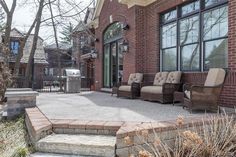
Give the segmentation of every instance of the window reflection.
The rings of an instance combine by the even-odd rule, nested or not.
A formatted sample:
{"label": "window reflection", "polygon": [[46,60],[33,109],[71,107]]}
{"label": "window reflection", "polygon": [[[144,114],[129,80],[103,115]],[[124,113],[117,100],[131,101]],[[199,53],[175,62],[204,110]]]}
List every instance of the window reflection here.
{"label": "window reflection", "polygon": [[203,0],[205,1],[204,5],[205,3],[205,7],[207,7],[218,3],[223,1],[225,0]]}
{"label": "window reflection", "polygon": [[222,40],[217,40],[213,41],[205,42],[205,63],[204,67],[205,69],[214,68],[227,68],[228,62],[228,54],[227,56],[228,48],[228,40],[226,39],[220,39]]}
{"label": "window reflection", "polygon": [[175,23],[174,23],[163,27],[162,32],[162,48],[166,48],[176,46],[177,36],[177,31],[176,33],[177,28],[177,24]]}
{"label": "window reflection", "polygon": [[110,51],[110,45],[105,45],[104,50],[104,85],[105,87],[109,87],[110,85],[110,54],[109,49]]}
{"label": "window reflection", "polygon": [[171,48],[173,49],[167,49],[163,50],[163,70],[166,71],[173,71],[177,69],[177,57],[176,48]]}
{"label": "window reflection", "polygon": [[175,19],[176,17],[177,19],[177,11],[175,10],[173,10],[167,13],[162,16],[162,20],[163,22],[167,22]]}
{"label": "window reflection", "polygon": [[200,1],[197,1],[186,5],[181,8],[181,15],[183,16],[192,12],[196,11],[200,9]]}
{"label": "window reflection", "polygon": [[212,11],[210,11],[204,14],[204,38],[205,40],[217,38],[224,36],[226,36],[228,33],[228,8],[227,6],[225,7],[219,8]]}
{"label": "window reflection", "polygon": [[105,33],[104,34],[104,42],[106,43],[113,39],[118,38],[120,38],[122,34],[123,29],[122,28],[122,24],[119,22],[117,22],[108,27]]}
{"label": "window reflection", "polygon": [[199,44],[191,44],[193,45],[189,45],[182,47],[181,56],[182,62],[181,66],[182,64],[182,70],[188,71],[192,71],[199,70],[200,66],[199,61],[200,57],[199,59]]}
{"label": "window reflection", "polygon": [[190,18],[185,19],[180,22],[180,41],[181,45],[195,42],[198,42],[199,36],[199,16],[195,16]]}

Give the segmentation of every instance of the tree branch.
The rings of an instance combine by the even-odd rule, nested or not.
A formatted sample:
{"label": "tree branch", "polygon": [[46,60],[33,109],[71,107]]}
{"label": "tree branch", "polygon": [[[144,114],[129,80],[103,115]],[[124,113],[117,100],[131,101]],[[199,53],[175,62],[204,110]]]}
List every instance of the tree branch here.
{"label": "tree branch", "polygon": [[9,15],[9,11],[10,12],[6,3],[5,0],[0,0],[0,3],[7,15],[8,13]]}
{"label": "tree branch", "polygon": [[13,1],[10,12],[12,15],[16,7],[16,4],[17,0],[13,0]]}

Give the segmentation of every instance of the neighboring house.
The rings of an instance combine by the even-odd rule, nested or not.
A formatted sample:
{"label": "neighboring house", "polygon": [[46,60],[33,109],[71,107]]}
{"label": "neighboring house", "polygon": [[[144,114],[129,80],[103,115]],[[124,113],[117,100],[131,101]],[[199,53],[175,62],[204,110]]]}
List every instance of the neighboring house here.
{"label": "neighboring house", "polygon": [[94,87],[94,62],[97,55],[95,48],[95,38],[94,33],[95,35],[94,29],[91,22],[93,17],[94,12],[94,8],[88,8],[85,16],[84,21],[80,21],[73,31],[73,36],[72,34],[73,39],[73,43],[72,54],[73,57],[76,62],[76,67],[80,69],[83,79],[89,81],[90,82],[88,86],[92,87],[93,85]]}
{"label": "neighboring house", "polygon": [[[56,44],[52,44],[52,45],[45,46],[45,51],[47,59],[48,64],[49,63],[45,69],[44,74],[44,76],[59,76],[59,69],[60,71],[58,64],[60,60],[61,66],[61,71],[62,73],[64,69],[73,67],[74,65],[71,55],[72,55],[72,50],[71,45],[64,43],[60,43],[59,46],[59,52],[58,52]],[[60,57],[60,58],[57,57],[61,56]]]}
{"label": "neighboring house", "polygon": [[[38,39],[37,46],[34,57],[34,65],[32,65],[34,68],[34,78],[39,78],[43,76],[44,69],[47,64],[45,53],[43,45],[43,40],[40,36]],[[10,50],[11,50],[10,54],[9,65],[10,69],[14,70],[15,63],[17,55],[18,55],[21,43],[23,40],[25,36],[26,35],[18,30],[19,29],[13,28],[10,35],[11,37]],[[24,78],[29,57],[33,42],[33,38],[34,36],[35,35],[31,34],[28,39],[26,43],[23,51],[23,55],[20,62],[19,77],[20,77]],[[36,88],[40,88],[40,83],[37,81],[35,81],[35,86]],[[3,35],[1,35],[1,40],[0,42],[4,42],[3,39]]]}
{"label": "neighboring house", "polygon": [[[98,53],[98,57],[94,59],[95,83],[96,90],[102,90],[107,87],[109,90],[119,82],[127,82],[130,74],[138,72],[143,73],[145,81],[153,81],[155,74],[160,71],[174,71],[178,70],[183,72],[182,83],[204,83],[207,71],[211,68],[223,68],[227,70],[227,76],[221,96],[220,101],[221,106],[235,107],[236,101],[236,45],[235,26],[236,16],[235,1],[221,0],[196,0],[192,1],[174,0],[98,0],[91,25],[95,27],[95,38],[99,40],[95,43],[95,47]],[[128,46],[128,49],[123,49]]]}

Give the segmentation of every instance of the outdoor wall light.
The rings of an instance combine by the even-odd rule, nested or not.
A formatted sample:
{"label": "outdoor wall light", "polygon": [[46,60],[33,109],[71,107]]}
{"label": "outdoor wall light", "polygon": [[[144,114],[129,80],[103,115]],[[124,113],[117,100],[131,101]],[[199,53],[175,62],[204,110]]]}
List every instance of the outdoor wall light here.
{"label": "outdoor wall light", "polygon": [[94,39],[95,42],[99,42],[99,39],[97,38]]}
{"label": "outdoor wall light", "polygon": [[129,48],[129,44],[127,40],[123,40],[122,46],[123,48],[123,53],[127,53]]}
{"label": "outdoor wall light", "polygon": [[122,29],[125,30],[129,30],[130,26],[125,22],[123,25]]}
{"label": "outdoor wall light", "polygon": [[96,49],[92,49],[91,52],[91,58],[96,59],[98,58],[98,51]]}

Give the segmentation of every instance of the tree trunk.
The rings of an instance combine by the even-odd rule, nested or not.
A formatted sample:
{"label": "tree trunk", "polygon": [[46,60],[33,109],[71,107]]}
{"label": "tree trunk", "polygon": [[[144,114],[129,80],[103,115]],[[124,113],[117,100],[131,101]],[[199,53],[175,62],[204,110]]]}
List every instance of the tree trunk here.
{"label": "tree trunk", "polygon": [[51,1],[49,0],[49,5],[51,17],[52,24],[54,32],[54,36],[56,44],[57,59],[58,61],[59,77],[60,85],[59,84],[60,88],[60,91],[62,91],[62,78],[61,63],[61,59],[59,47],[58,38],[57,34],[56,27],[53,17],[53,13],[51,3]]}
{"label": "tree trunk", "polygon": [[40,28],[42,13],[44,6],[44,1],[46,0],[40,0],[39,5],[39,7],[36,19],[36,25],[33,39],[33,43],[30,54],[27,65],[26,70],[26,74],[25,78],[26,78],[24,82],[24,87],[29,87],[30,85],[31,78],[33,74],[31,73],[32,71],[33,61],[36,49],[37,49],[38,36]]}
{"label": "tree trunk", "polygon": [[[17,0],[13,0],[13,2],[10,10],[9,10],[7,5],[5,1],[4,0],[0,0],[0,4],[4,10],[7,16],[7,20],[6,25],[4,39],[4,45],[9,48],[10,48],[10,36],[12,25],[13,16],[14,10],[15,12],[16,4]],[[8,66],[9,62],[9,51],[4,58],[5,58],[5,61]]]}

